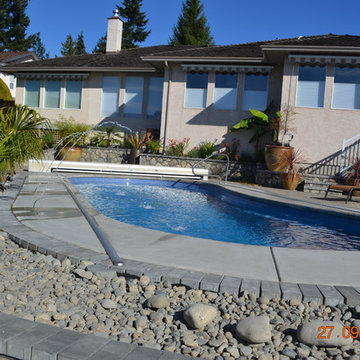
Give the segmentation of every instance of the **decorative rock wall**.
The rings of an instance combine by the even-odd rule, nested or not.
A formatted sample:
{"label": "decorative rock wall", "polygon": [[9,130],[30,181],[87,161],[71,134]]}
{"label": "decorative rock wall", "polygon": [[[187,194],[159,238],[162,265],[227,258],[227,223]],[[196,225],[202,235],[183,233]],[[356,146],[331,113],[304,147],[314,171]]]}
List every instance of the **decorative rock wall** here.
{"label": "decorative rock wall", "polygon": [[127,162],[130,151],[129,149],[106,148],[100,147],[102,148],[96,147],[88,147],[83,149],[82,155],[79,161],[90,162],[115,163],[119,164]]}
{"label": "decorative rock wall", "polygon": [[282,187],[280,175],[280,172],[275,172],[260,168],[256,169],[255,183],[262,186],[280,188]]}

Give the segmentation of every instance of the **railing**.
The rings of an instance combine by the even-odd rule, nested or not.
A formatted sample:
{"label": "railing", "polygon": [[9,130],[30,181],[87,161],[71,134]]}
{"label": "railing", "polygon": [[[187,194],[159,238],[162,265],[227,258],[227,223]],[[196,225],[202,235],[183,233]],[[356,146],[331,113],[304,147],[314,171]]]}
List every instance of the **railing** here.
{"label": "railing", "polygon": [[[229,164],[230,160],[228,155],[226,154],[221,153],[220,151],[215,151],[217,152],[214,152],[209,156],[205,158],[200,160],[194,164],[193,164],[192,168],[192,172],[194,175],[195,176],[200,176],[195,173],[195,168],[199,165],[212,157],[216,156],[217,155],[221,155],[226,156],[227,160],[226,166],[225,177],[225,179],[224,180],[226,185],[228,177],[229,169]],[[209,177],[211,177],[218,178],[220,182],[221,180],[222,179],[220,175],[209,175]]]}
{"label": "railing", "polygon": [[340,172],[342,172],[347,167],[358,157],[359,157],[360,147],[360,134],[358,134],[348,139],[344,139],[343,142],[340,159]]}

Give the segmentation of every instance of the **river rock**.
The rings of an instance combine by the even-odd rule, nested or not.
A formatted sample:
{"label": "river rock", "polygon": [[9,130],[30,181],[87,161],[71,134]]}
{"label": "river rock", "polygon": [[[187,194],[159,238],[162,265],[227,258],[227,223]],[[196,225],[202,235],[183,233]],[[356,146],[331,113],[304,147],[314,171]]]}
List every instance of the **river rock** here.
{"label": "river rock", "polygon": [[[299,341],[308,345],[322,346],[325,347],[334,347],[347,345],[352,343],[353,339],[350,337],[345,339],[342,332],[344,325],[339,322],[334,321],[311,320],[302,322],[298,328],[297,333],[297,337]],[[325,333],[322,336],[325,338],[319,338],[322,330],[321,327],[330,327],[329,326],[334,327],[328,339],[329,330],[327,329]]]}
{"label": "river rock", "polygon": [[251,344],[262,343],[267,342],[271,340],[271,336],[270,321],[267,315],[262,315],[260,316],[251,316],[241,320],[238,323],[235,330],[236,334],[240,339],[245,341]]}
{"label": "river rock", "polygon": [[76,275],[82,278],[89,280],[93,277],[93,273],[89,271],[86,271],[82,269],[78,268],[79,269],[75,269],[74,272]]}
{"label": "river rock", "polygon": [[169,306],[169,300],[165,293],[159,293],[152,296],[147,300],[147,304],[149,308],[156,309],[160,309]]}
{"label": "river rock", "polygon": [[188,325],[193,328],[197,329],[201,329],[214,320],[218,316],[219,312],[216,308],[210,305],[203,304],[201,303],[192,305],[184,311],[184,318]]}
{"label": "river rock", "polygon": [[117,304],[112,300],[110,299],[104,299],[101,303],[102,307],[105,309],[113,309],[117,308]]}

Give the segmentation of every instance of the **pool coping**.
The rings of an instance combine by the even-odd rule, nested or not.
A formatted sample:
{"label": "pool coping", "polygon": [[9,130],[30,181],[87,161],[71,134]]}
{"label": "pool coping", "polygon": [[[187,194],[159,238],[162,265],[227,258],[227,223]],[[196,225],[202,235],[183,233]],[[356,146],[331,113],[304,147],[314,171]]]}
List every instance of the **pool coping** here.
{"label": "pool coping", "polygon": [[[69,258],[72,263],[77,264],[84,260],[88,260],[105,267],[114,269],[120,275],[139,277],[143,275],[148,275],[153,282],[168,281],[174,284],[181,284],[193,288],[207,291],[226,292],[230,294],[240,294],[246,290],[253,293],[257,296],[266,296],[270,298],[282,298],[286,300],[297,298],[305,302],[312,301],[333,306],[343,302],[350,306],[360,305],[360,287],[356,286],[333,285],[325,285],[257,280],[198,271],[188,270],[174,267],[159,265],[147,262],[126,259],[123,267],[114,266],[105,254],[68,243],[46,236],[31,229],[24,225],[16,218],[11,209],[13,203],[17,197],[26,178],[26,174],[19,174],[14,180],[10,189],[5,192],[7,199],[2,199],[0,211],[1,211],[0,225],[13,241],[30,250],[52,255],[60,260]],[[94,215],[95,211],[86,200],[85,204]]]}

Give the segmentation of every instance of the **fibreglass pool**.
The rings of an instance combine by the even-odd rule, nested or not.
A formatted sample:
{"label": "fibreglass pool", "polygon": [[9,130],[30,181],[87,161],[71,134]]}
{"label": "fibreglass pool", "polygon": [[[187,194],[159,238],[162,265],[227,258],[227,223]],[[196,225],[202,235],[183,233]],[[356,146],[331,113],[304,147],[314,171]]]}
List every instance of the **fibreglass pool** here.
{"label": "fibreglass pool", "polygon": [[130,224],[166,232],[214,240],[255,245],[320,249],[347,250],[360,250],[360,222],[354,219],[325,214],[309,210],[302,210],[248,198],[220,187],[209,184],[191,184],[182,182],[155,180],[96,178],[83,177],[70,179],[79,189],[97,211],[111,218]]}

